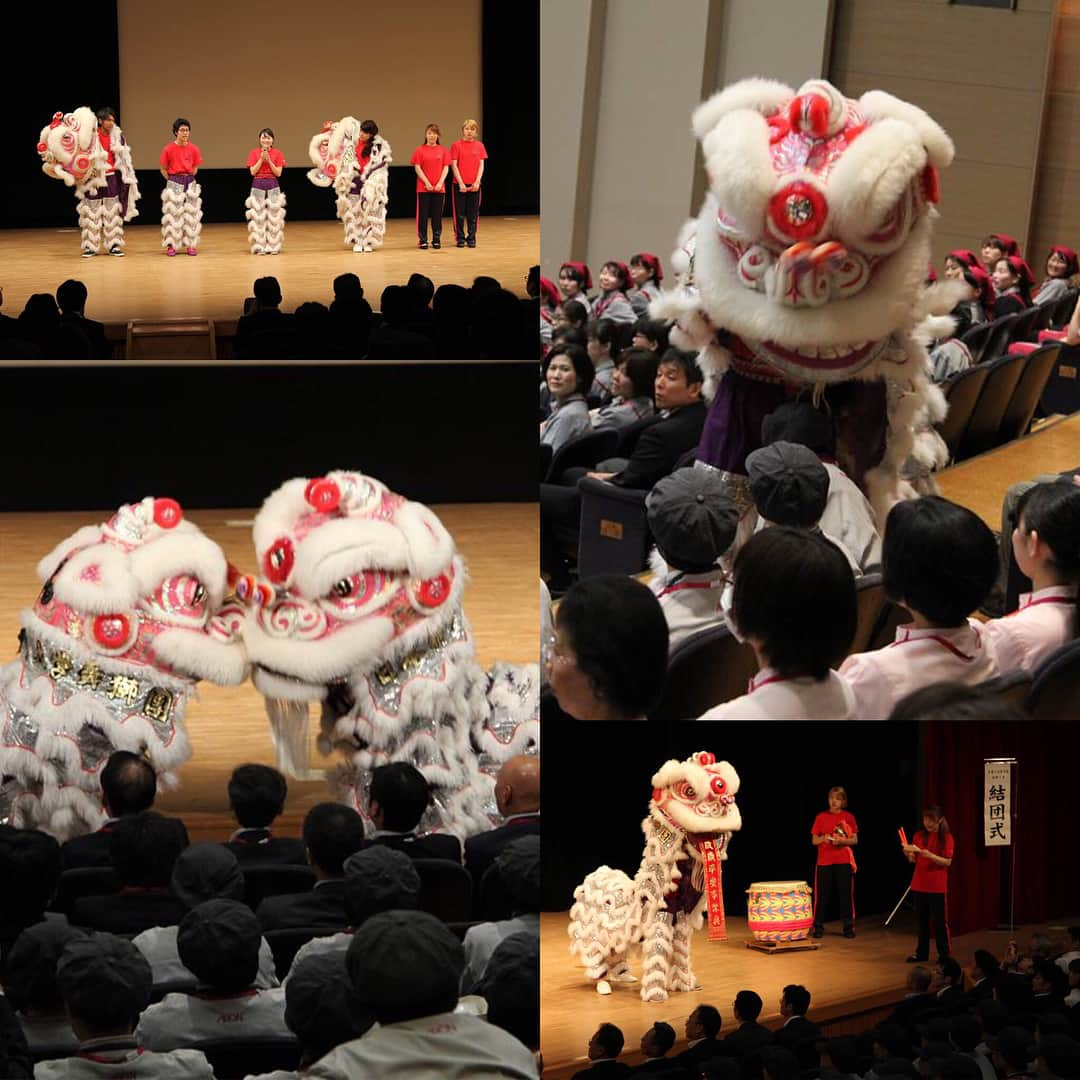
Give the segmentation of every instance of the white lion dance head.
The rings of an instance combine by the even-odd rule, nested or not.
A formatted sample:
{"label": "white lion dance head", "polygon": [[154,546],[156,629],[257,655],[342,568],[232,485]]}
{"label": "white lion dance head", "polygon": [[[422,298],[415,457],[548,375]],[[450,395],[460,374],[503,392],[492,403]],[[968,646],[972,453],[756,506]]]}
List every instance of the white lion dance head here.
{"label": "white lion dance head", "polygon": [[275,727],[304,722],[306,703],[290,711],[285,702],[322,701],[323,746],[336,745],[350,756],[350,765],[335,779],[341,796],[366,815],[371,769],[393,761],[407,761],[421,769],[432,788],[433,800],[423,825],[467,834],[490,827],[492,773],[505,758],[535,748],[537,740],[538,665],[499,665],[489,674],[475,664],[471,630],[460,607],[466,569],[449,533],[430,509],[391,491],[373,477],[337,470],[321,478],[289,480],[264,502],[253,527],[261,579],[241,586],[254,603],[243,630],[257,688],[265,695]]}
{"label": "white lion dance head", "polygon": [[61,837],[98,828],[104,819],[99,774],[110,753],[119,749],[145,754],[163,782],[173,783],[173,771],[191,755],[182,720],[187,700],[199,678],[230,686],[244,681],[248,666],[236,635],[243,612],[237,604],[224,605],[229,568],[220,548],[187,520],[175,500],[149,498],[120,508],[105,525],[82,527],[39,562],[37,570],[44,585],[32,609],[23,612],[19,659],[0,670],[0,771],[3,775],[3,816],[16,825],[40,827]]}
{"label": "white lion dance head", "polygon": [[107,156],[97,137],[97,119],[93,111],[87,107],[80,107],[69,113],[56,112],[49,124],[42,129],[37,149],[42,161],[42,169],[46,176],[62,180],[68,186],[74,186],[80,189],[92,189],[104,183]]}
{"label": "white lion dance head", "polygon": [[571,955],[577,955],[601,994],[611,993],[611,981],[632,981],[626,956],[630,948],[642,942],[644,962],[641,996],[644,1001],[662,1002],[673,992],[699,988],[690,966],[691,932],[701,927],[708,910],[710,939],[721,940],[726,936],[720,870],[732,832],[741,830],[742,820],[735,798],[740,786],[738,774],[728,761],[717,762],[714,754],[702,750],[683,761],[669,760],[652,776],[653,791],[643,829],[646,844],[639,870],[632,880],[622,871],[601,865],[575,891],[569,926]]}
{"label": "white lion dance head", "polygon": [[[810,80],[797,91],[772,80],[749,79],[730,86],[698,107],[692,120],[703,149],[710,189],[697,220],[681,232],[675,263],[684,267],[680,288],[659,298],[653,313],[678,320],[675,340],[702,351],[702,362],[714,377],[731,369],[735,374],[727,389],[718,389],[698,457],[723,470],[742,474],[745,451],[755,449],[761,432],[732,433],[731,394],[755,395],[763,404],[811,387],[817,397],[830,385],[857,380],[885,385],[879,407],[862,398],[855,411],[880,408],[880,448],[861,447],[864,465],[878,467],[866,481],[877,490],[879,507],[897,496],[899,468],[913,450],[915,427],[943,414],[944,403],[928,381],[926,353],[911,331],[927,314],[922,286],[930,256],[930,234],[939,195],[938,173],[953,160],[953,143],[923,110],[878,90],[852,101],[824,80]],[[710,443],[710,424],[726,428],[728,438]],[[948,291],[938,301],[947,310],[957,298]],[[872,438],[864,424],[855,437],[865,442]],[[753,382],[773,385],[773,391],[747,388]],[[941,448],[928,432],[931,457]]]}
{"label": "white lion dance head", "polygon": [[319,132],[309,142],[309,156],[314,166],[307,174],[310,181],[317,186],[339,188],[343,182],[346,188],[351,185],[355,171],[355,148],[360,132],[360,121],[349,115],[338,121],[326,121]]}

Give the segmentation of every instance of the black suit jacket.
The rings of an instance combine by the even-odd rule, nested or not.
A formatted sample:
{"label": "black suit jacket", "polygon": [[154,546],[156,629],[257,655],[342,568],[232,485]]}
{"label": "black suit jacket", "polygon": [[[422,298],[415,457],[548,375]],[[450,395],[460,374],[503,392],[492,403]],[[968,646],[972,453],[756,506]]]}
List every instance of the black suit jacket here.
{"label": "black suit jacket", "polygon": [[797,1016],[773,1033],[773,1044],[790,1051],[799,1059],[801,1069],[809,1069],[816,1067],[819,1057],[814,1045],[822,1036],[820,1026],[804,1017]]}
{"label": "black suit jacket", "polygon": [[897,1005],[885,1022],[900,1025],[910,1032],[917,1023],[924,1022],[932,1017],[943,1015],[944,1009],[935,994],[926,993],[907,997]]}
{"label": "black suit jacket", "polygon": [[704,1038],[694,1046],[689,1048],[678,1055],[673,1059],[679,1067],[684,1068],[693,1073],[696,1066],[702,1063],[724,1055],[721,1041],[714,1038]]}
{"label": "black suit jacket", "polygon": [[723,1039],[718,1056],[730,1056],[741,1060],[769,1045],[773,1040],[772,1032],[755,1021],[748,1021],[742,1023],[738,1028]]}
{"label": "black suit jacket", "polygon": [[689,1071],[683,1068],[675,1058],[666,1057],[648,1059],[640,1065],[634,1066],[631,1070],[632,1075],[645,1077],[658,1076],[670,1077],[674,1080],[678,1077],[692,1075]]}
{"label": "black suit jacket", "polygon": [[134,935],[151,928],[178,925],[189,909],[165,889],[151,889],[100,896],[85,896],[75,902],[69,921],[74,925],[122,935]]}
{"label": "black suit jacket", "polygon": [[100,359],[107,359],[111,357],[112,350],[105,333],[105,329],[102,323],[88,319],[81,315],[69,313],[61,315],[61,322],[77,328],[88,340],[91,350],[91,358]]}
{"label": "black suit jacket", "polygon": [[707,411],[703,402],[697,402],[679,409],[666,418],[659,417],[642,431],[627,467],[611,479],[612,483],[635,489],[651,489],[656,482],[670,473],[681,456],[696,447],[700,439]]}
{"label": "black suit jacket", "polygon": [[624,1077],[631,1074],[630,1065],[617,1061],[604,1061],[591,1065],[575,1073],[572,1080],[606,1080],[610,1078]]}
{"label": "black suit jacket", "polygon": [[522,836],[539,834],[541,830],[539,814],[529,816],[513,817],[500,827],[471,837],[466,840],[464,848],[465,865],[473,879],[474,885],[478,887],[484,873],[503,849],[509,844]]}
{"label": "black suit jacket", "polygon": [[242,866],[269,865],[307,865],[306,849],[303,841],[297,838],[287,837],[275,837],[266,829],[246,829],[224,844],[236,857]]}
{"label": "black suit jacket", "polygon": [[443,859],[461,864],[462,858],[461,842],[456,836],[448,833],[434,833],[420,836],[410,834],[388,835],[371,838],[365,841],[364,848],[379,844],[384,845],[403,852],[413,859]]}
{"label": "black suit jacket", "polygon": [[261,902],[256,913],[260,924],[264,931],[292,928],[314,928],[344,930],[348,924],[344,901],[345,885],[343,879],[333,879],[319,883],[309,892],[268,897]]}
{"label": "black suit jacket", "polygon": [[108,823],[95,832],[68,840],[61,847],[62,866],[64,870],[87,867],[101,867],[111,865],[110,848],[110,839],[114,823]]}

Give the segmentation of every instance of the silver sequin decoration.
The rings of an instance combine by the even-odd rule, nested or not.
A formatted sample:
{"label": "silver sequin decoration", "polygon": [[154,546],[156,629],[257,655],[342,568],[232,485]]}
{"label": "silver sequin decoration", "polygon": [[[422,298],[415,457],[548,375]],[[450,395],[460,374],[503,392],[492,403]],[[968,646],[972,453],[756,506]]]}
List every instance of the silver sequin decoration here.
{"label": "silver sequin decoration", "polygon": [[25,713],[8,703],[7,710],[3,731],[3,742],[10,746],[18,746],[31,751],[35,750],[40,730],[38,723]]}
{"label": "silver sequin decoration", "polygon": [[79,731],[76,741],[80,754],[82,769],[89,771],[96,771],[101,762],[113,752],[114,748],[110,741],[103,731],[91,725],[84,725]]}
{"label": "silver sequin decoration", "polygon": [[[456,612],[446,630],[437,635],[429,648],[422,652],[418,650],[407,655],[395,666],[381,668],[367,680],[379,710],[396,716],[400,708],[402,692],[407,683],[417,677],[439,678],[443,673],[448,662],[443,656],[446,646],[467,640],[467,636],[460,612]],[[434,736],[435,732],[433,727],[429,733]]]}

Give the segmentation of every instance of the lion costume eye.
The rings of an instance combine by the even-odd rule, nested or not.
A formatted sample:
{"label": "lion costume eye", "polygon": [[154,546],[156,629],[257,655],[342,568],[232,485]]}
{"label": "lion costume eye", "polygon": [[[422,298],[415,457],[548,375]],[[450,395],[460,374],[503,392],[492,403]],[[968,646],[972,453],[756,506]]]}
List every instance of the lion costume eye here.
{"label": "lion costume eye", "polygon": [[340,579],[333,584],[320,602],[327,613],[346,620],[360,617],[383,605],[398,588],[398,581],[394,575],[378,570],[364,570]]}
{"label": "lion costume eye", "polygon": [[684,781],[676,784],[673,789],[674,795],[681,800],[689,802],[695,801],[697,797],[697,793],[693,786]]}

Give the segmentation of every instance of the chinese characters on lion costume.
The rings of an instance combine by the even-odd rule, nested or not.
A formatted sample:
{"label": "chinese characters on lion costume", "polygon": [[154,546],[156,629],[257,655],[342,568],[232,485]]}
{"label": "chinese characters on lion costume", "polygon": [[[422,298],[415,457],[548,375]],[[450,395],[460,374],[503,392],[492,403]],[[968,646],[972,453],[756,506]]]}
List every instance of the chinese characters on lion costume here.
{"label": "chinese characters on lion costume", "polygon": [[940,171],[953,160],[953,144],[941,127],[919,108],[878,90],[851,101],[823,79],[807,82],[797,92],[776,81],[749,78],[727,88],[696,108],[692,121],[703,151],[710,186],[698,217],[682,228],[674,261],[681,282],[652,303],[653,315],[676,321],[673,342],[699,351],[711,405],[697,454],[699,463],[720,470],[743,511],[749,506],[744,457],[760,445],[762,419],[786,400],[802,393],[832,415],[841,465],[867,492],[881,521],[896,500],[913,493],[903,471],[926,472],[944,463],[947,451],[930,425],[944,416],[946,402],[930,380],[921,322],[950,310],[960,298],[950,284],[924,291]]}
{"label": "chinese characters on lion costume", "polygon": [[728,761],[717,762],[712,752],[697,752],[683,762],[668,760],[652,778],[653,792],[647,816],[642,825],[646,843],[640,866],[633,880],[620,870],[601,865],[575,891],[569,926],[571,954],[578,957],[601,994],[611,994],[611,981],[632,981],[626,956],[630,948],[641,943],[644,968],[640,992],[643,1002],[664,1002],[671,992],[689,991],[699,988],[691,967],[691,936],[709,914],[709,940],[723,940],[726,936],[720,868],[732,833],[741,828],[742,820],[734,798],[739,789],[739,777]]}

